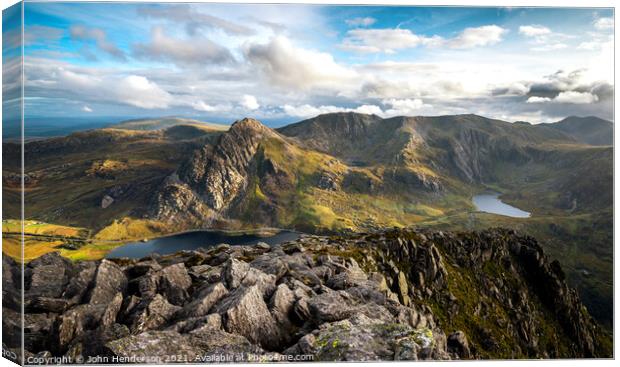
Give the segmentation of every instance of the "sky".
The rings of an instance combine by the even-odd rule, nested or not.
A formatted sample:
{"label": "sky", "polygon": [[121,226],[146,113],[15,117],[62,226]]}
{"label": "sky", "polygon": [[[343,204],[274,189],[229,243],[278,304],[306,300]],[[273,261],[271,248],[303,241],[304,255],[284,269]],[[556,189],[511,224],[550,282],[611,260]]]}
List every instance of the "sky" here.
{"label": "sky", "polygon": [[[251,116],[275,127],[328,112],[351,111],[376,114],[383,117],[472,113],[508,121],[551,122],[573,115],[613,119],[613,10],[605,9],[420,7],[370,6],[100,3],[25,3],[24,28],[25,111],[27,117],[64,118],[185,116],[216,122],[229,122]],[[11,25],[4,27],[4,44],[11,40]],[[12,68],[4,61],[3,74]]]}

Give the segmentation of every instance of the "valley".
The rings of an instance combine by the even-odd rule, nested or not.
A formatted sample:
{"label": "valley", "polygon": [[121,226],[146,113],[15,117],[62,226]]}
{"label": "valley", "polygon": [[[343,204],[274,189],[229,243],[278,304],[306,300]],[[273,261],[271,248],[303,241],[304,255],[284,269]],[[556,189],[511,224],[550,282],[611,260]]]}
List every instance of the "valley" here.
{"label": "valley", "polygon": [[[230,128],[183,119],[134,120],[100,129],[73,133],[67,136],[29,142],[25,147],[25,219],[74,230],[73,234],[56,233],[54,237],[42,237],[29,225],[26,261],[59,248],[62,254],[75,260],[100,259],[119,244],[195,229],[250,230],[268,227],[292,229],[308,233],[344,235],[396,227],[412,227],[448,230],[479,230],[491,227],[507,227],[536,237],[551,257],[559,260],[567,272],[568,283],[577,287],[590,312],[604,325],[611,325],[613,252],[612,213],[613,198],[612,147],[603,137],[612,135],[612,123],[603,120],[570,118],[554,124],[535,125],[508,122],[471,115],[383,118],[355,113],[338,113],[322,115],[274,130],[253,119],[238,120]],[[19,146],[6,142],[3,146],[4,218],[19,219]],[[532,214],[530,218],[515,218],[478,212],[472,202],[474,195],[490,191],[499,192],[501,201]],[[3,222],[3,252],[15,256],[14,222]]]}

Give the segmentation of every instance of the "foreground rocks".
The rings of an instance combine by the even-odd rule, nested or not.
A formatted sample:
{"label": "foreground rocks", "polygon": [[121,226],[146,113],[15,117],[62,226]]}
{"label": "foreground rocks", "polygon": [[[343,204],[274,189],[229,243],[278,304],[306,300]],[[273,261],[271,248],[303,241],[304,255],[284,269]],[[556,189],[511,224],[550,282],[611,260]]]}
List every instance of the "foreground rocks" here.
{"label": "foreground rocks", "polygon": [[[181,362],[241,361],[342,360],[348,361],[446,359],[610,357],[609,340],[599,329],[580,302],[574,290],[568,288],[558,262],[549,262],[534,239],[500,229],[464,234],[396,230],[345,237],[304,236],[295,241],[278,245],[228,246],[139,259],[120,259],[73,263],[52,252],[25,266],[26,355],[64,356],[72,361],[87,361],[93,357],[136,363]],[[5,287],[3,327],[6,335],[20,333],[15,296]],[[4,258],[5,286],[17,279],[18,265]],[[18,348],[19,338],[4,338],[8,350]]]}

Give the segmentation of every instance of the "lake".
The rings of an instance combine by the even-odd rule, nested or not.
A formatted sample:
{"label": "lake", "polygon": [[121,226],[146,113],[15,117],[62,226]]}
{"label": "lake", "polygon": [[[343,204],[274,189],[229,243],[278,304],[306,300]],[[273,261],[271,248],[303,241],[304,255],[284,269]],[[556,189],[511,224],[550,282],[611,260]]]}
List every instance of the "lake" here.
{"label": "lake", "polygon": [[524,211],[520,209],[502,202],[499,198],[499,193],[493,193],[491,194],[485,194],[475,195],[472,200],[474,204],[478,211],[518,218],[527,218],[532,215],[528,212]]}
{"label": "lake", "polygon": [[208,248],[223,243],[231,245],[253,245],[259,242],[263,242],[272,245],[294,240],[300,237],[300,233],[289,231],[281,231],[273,235],[267,236],[261,236],[254,234],[229,234],[224,232],[206,231],[192,231],[174,235],[152,239],[145,242],[131,242],[114,249],[106,255],[106,258],[119,258],[123,257],[132,258],[140,258],[145,257],[153,253],[157,253],[161,255],[169,254],[184,250],[194,250],[200,248]]}

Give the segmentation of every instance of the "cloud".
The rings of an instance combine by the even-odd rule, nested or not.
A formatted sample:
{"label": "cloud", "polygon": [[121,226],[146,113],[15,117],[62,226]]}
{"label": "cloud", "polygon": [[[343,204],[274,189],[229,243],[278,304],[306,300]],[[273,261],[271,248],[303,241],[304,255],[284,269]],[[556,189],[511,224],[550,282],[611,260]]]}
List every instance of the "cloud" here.
{"label": "cloud", "polygon": [[245,108],[249,110],[255,110],[259,108],[260,106],[255,97],[251,95],[244,95],[242,98],[240,105]]}
{"label": "cloud", "polygon": [[453,48],[463,49],[486,46],[492,45],[500,42],[504,34],[508,32],[506,29],[496,25],[487,25],[485,26],[471,28],[467,28],[454,38],[448,41],[448,45]]}
{"label": "cloud", "polygon": [[519,34],[521,34],[527,37],[536,37],[544,35],[547,35],[552,33],[550,29],[546,27],[538,25],[526,25],[524,26],[520,26],[519,29]]}
{"label": "cloud", "polygon": [[41,25],[29,25],[24,28],[24,44],[27,45],[40,44],[45,45],[49,45],[50,42],[56,41],[63,36],[64,30],[60,28],[53,27]]}
{"label": "cloud", "polygon": [[594,23],[594,27],[598,30],[613,30],[614,26],[614,19],[611,17],[601,17],[603,18],[598,18]]}
{"label": "cloud", "polygon": [[413,33],[411,30],[398,28],[394,29],[353,29],[348,31],[340,46],[341,49],[361,53],[384,53],[391,54],[396,52],[396,50],[414,48],[419,46],[432,47],[439,47],[444,46],[456,49],[463,49],[486,46],[496,44],[502,40],[502,36],[507,30],[495,25],[488,25],[475,28],[466,28],[459,34],[453,38],[445,39],[436,35],[430,37]]}
{"label": "cloud", "polygon": [[533,97],[529,97],[526,101],[526,103],[544,103],[552,101],[552,99],[547,97],[543,97],[531,96]]}
{"label": "cloud", "polygon": [[224,112],[229,111],[231,110],[231,106],[226,104],[212,105],[208,104],[203,101],[193,101],[188,104],[190,107],[197,111],[208,112]]}
{"label": "cloud", "polygon": [[351,112],[382,115],[383,113],[380,107],[373,105],[364,105],[354,108],[337,107],[332,105],[322,106],[314,106],[307,104],[295,106],[291,105],[286,105],[282,106],[282,110],[288,115],[290,116],[303,118],[316,116],[321,114],[341,112]]}
{"label": "cloud", "polygon": [[598,101],[598,97],[591,93],[587,92],[565,91],[567,92],[562,92],[556,97],[555,97],[553,101],[559,103],[584,104],[588,104],[593,103]]}
{"label": "cloud", "polygon": [[526,103],[556,103],[579,104],[589,104],[594,103],[599,101],[598,96],[589,92],[566,91],[558,94],[555,98],[543,97],[532,96],[527,99]]}
{"label": "cloud", "polygon": [[401,49],[412,48],[422,45],[438,45],[442,42],[441,38],[437,36],[431,37],[420,36],[407,29],[354,29],[348,31],[340,47],[345,50],[363,53],[377,53],[381,52],[388,53],[393,53],[397,50]]}
{"label": "cloud", "polygon": [[356,18],[350,19],[346,19],[345,22],[348,26],[355,27],[366,27],[371,25],[375,23],[377,19],[370,17],[358,17]]}
{"label": "cloud", "polygon": [[179,65],[188,65],[195,64],[197,65],[234,63],[234,58],[228,49],[206,38],[199,36],[187,39],[179,39],[170,37],[165,34],[163,27],[153,27],[151,34],[151,39],[149,43],[138,44],[134,45],[134,53],[136,57],[154,60],[169,61]]}
{"label": "cloud", "polygon": [[173,101],[173,97],[167,92],[162,89],[155,83],[143,76],[135,75],[130,75],[122,77],[114,76],[106,78],[59,68],[52,73],[52,80],[46,82],[52,87],[70,92],[78,96],[83,100],[88,100],[96,102],[104,101],[129,105],[145,109],[156,109],[169,107]]}
{"label": "cloud", "polygon": [[147,17],[167,20],[172,22],[185,24],[187,32],[192,36],[197,30],[206,28],[211,29],[217,29],[231,35],[252,35],[256,32],[250,28],[206,13],[200,12],[191,7],[187,4],[180,4],[178,5],[170,5],[163,7],[159,6],[155,7],[142,7],[138,8],[138,13]]}
{"label": "cloud", "polygon": [[96,28],[91,28],[80,25],[70,27],[70,34],[72,39],[86,42],[90,42],[94,41],[97,48],[115,58],[122,60],[126,59],[125,53],[114,44],[107,40],[107,35],[102,29]]}
{"label": "cloud", "polygon": [[336,90],[347,88],[343,84],[348,84],[358,76],[356,72],[337,63],[331,54],[312,50],[303,49],[292,44],[288,38],[281,36],[276,36],[266,43],[258,43],[246,44],[244,51],[245,57],[252,66],[257,68],[269,82],[281,87],[307,90],[313,88]]}
{"label": "cloud", "polygon": [[539,52],[554,51],[568,48],[568,45],[563,43],[552,43],[554,44],[549,44],[541,46],[535,47],[533,47],[529,50]]}
{"label": "cloud", "polygon": [[82,111],[85,112],[90,113],[94,111],[88,106],[84,105],[82,108]]}
{"label": "cloud", "polygon": [[386,100],[382,100],[382,104],[392,107],[384,111],[384,115],[391,116],[408,115],[412,115],[419,114],[421,110],[425,109],[429,109],[433,107],[433,105],[425,104],[422,99],[390,99]]}

